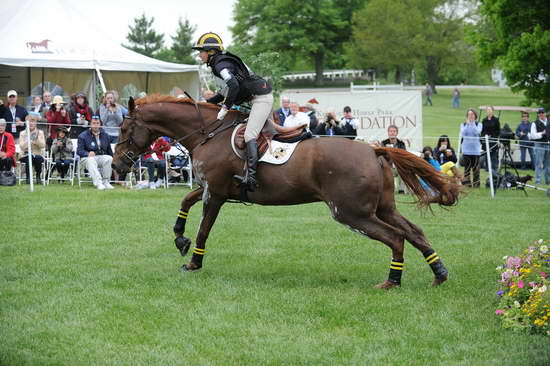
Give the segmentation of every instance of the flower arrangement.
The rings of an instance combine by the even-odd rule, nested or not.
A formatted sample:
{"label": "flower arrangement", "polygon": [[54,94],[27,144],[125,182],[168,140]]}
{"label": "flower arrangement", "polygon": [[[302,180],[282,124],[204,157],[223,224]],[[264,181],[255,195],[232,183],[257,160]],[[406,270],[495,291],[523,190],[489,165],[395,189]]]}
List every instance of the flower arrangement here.
{"label": "flower arrangement", "polygon": [[550,335],[550,241],[543,241],[542,239],[527,248],[520,256],[505,256],[503,265],[497,267],[500,277],[498,295],[499,303],[495,313],[501,317],[504,327],[516,330],[528,330],[539,333]]}

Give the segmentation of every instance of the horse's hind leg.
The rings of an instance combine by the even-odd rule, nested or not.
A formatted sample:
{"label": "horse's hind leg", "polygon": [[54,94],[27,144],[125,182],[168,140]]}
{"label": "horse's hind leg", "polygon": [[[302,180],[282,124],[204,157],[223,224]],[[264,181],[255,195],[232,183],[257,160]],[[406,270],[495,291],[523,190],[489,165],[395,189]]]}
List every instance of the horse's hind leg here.
{"label": "horse's hind leg", "polygon": [[379,219],[374,213],[367,216],[360,216],[353,218],[348,218],[335,215],[336,220],[348,226],[354,231],[385,244],[392,250],[392,260],[390,264],[390,272],[387,280],[375,287],[381,289],[388,289],[400,286],[404,262],[404,235],[401,230],[386,223]]}
{"label": "horse's hind leg", "polygon": [[423,254],[434,273],[435,278],[431,286],[437,286],[447,280],[448,276],[448,272],[437,254],[430,245],[422,230],[404,217],[397,211],[395,204],[393,186],[393,175],[388,163],[383,160],[384,189],[383,195],[376,212],[377,216],[389,224],[400,229],[404,234],[406,239]]}
{"label": "horse's hind leg", "polygon": [[189,249],[191,244],[191,240],[183,235],[185,231],[185,226],[190,208],[197,202],[201,199],[204,190],[201,186],[186,195],[182,201],[180,210],[178,214],[178,217],[174,226],[173,229],[176,236],[175,240],[175,244],[177,248],[180,252],[182,256],[186,255]]}

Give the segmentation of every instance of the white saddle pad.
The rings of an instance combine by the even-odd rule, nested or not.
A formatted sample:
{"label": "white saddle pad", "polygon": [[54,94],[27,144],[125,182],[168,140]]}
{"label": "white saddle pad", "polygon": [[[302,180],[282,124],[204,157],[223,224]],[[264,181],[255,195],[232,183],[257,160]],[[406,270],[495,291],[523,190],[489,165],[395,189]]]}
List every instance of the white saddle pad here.
{"label": "white saddle pad", "polygon": [[[272,139],[271,143],[263,156],[259,160],[259,162],[263,162],[271,164],[280,165],[286,163],[292,155],[296,147],[301,141],[294,143],[284,143],[273,140]],[[233,131],[231,138],[231,145],[234,152],[238,157],[244,160],[245,158],[237,148],[234,141],[238,129],[242,125],[238,125]]]}

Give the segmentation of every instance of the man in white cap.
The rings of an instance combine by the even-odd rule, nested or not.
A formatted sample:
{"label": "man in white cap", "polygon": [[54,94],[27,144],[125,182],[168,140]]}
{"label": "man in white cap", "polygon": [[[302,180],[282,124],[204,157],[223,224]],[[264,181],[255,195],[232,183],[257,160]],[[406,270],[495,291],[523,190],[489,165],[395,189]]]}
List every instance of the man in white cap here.
{"label": "man in white cap", "polygon": [[[101,126],[101,124],[99,116],[93,115],[90,125],[91,127],[80,134],[78,138],[78,144],[77,153],[81,158],[92,178],[94,186],[100,190],[115,188],[109,182],[112,171],[111,167],[113,154],[110,143],[110,137]],[[101,168],[101,174],[99,170]]]}
{"label": "man in white cap", "polygon": [[7,123],[6,130],[12,134],[16,141],[19,139],[20,132],[25,129],[25,124],[24,122],[26,118],[28,113],[25,107],[18,105],[17,103],[18,93],[14,90],[10,90],[7,94],[8,102],[5,108],[4,115],[0,117],[5,119]]}

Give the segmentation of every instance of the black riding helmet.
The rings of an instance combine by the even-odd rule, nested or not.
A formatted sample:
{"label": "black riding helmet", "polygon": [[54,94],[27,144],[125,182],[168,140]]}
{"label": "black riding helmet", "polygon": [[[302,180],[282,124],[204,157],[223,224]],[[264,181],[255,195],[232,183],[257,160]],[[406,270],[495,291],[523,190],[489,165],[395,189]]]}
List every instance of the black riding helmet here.
{"label": "black riding helmet", "polygon": [[191,49],[202,51],[216,50],[222,52],[224,49],[223,43],[220,36],[214,33],[211,32],[201,35],[196,43]]}

